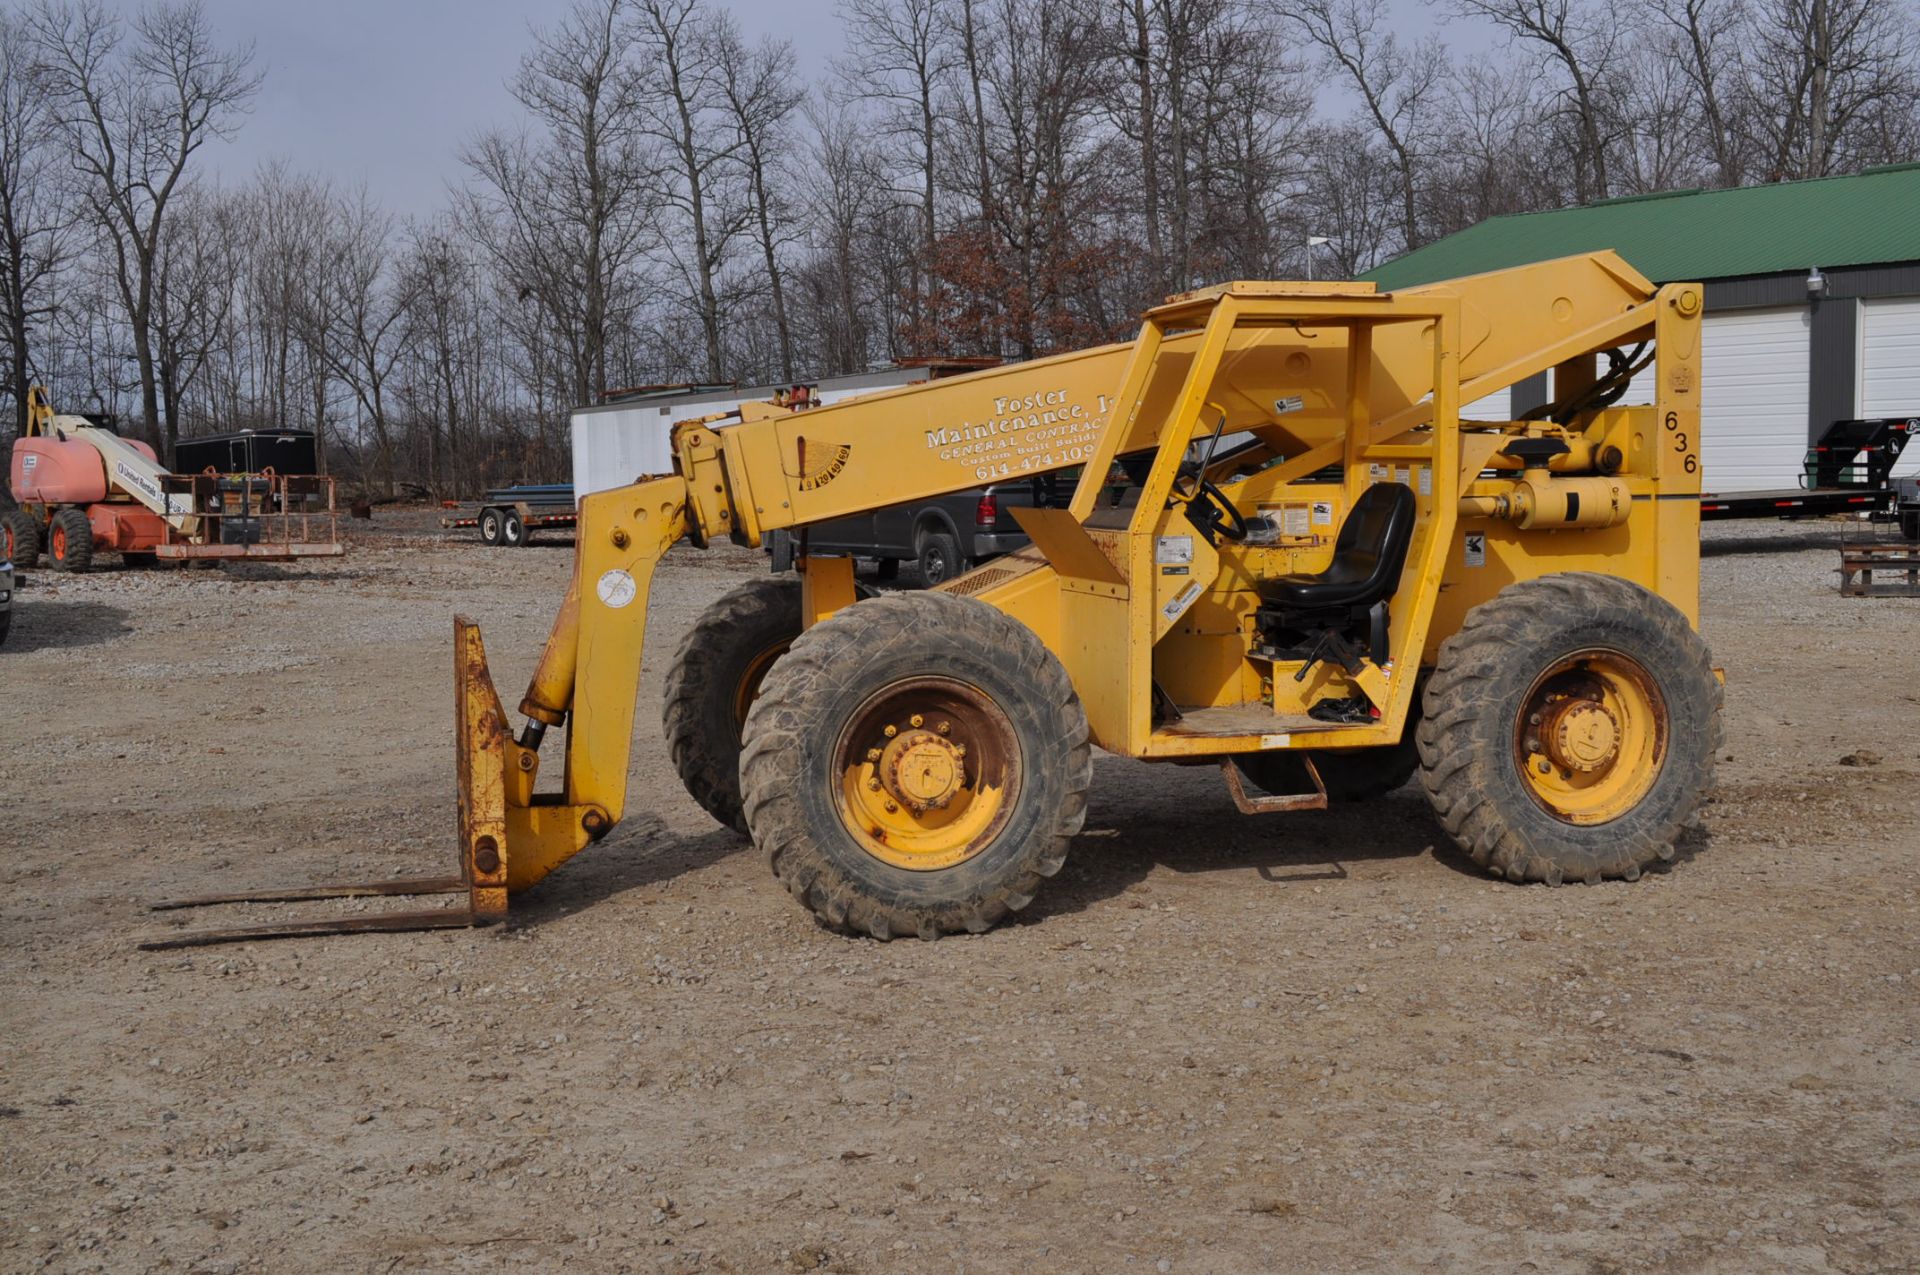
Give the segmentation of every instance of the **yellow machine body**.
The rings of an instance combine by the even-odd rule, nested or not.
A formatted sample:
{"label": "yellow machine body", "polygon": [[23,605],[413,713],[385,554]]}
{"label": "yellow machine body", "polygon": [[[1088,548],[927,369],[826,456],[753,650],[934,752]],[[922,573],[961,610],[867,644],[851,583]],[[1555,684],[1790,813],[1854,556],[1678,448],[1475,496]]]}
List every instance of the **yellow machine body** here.
{"label": "yellow machine body", "polygon": [[[1016,619],[1064,669],[1094,745],[1139,760],[1219,763],[1243,811],[1295,809],[1327,802],[1316,760],[1399,744],[1413,719],[1416,682],[1471,612],[1517,584],[1560,573],[1593,573],[1640,587],[1688,640],[1697,641],[1701,287],[1655,286],[1611,252],[1599,252],[1389,293],[1361,283],[1236,282],[1179,296],[1146,313],[1136,340],[814,407],[767,403],[674,426],[675,471],[581,500],[573,580],[520,707],[526,723],[516,739],[492,684],[477,626],[456,620],[461,860],[468,919],[485,919],[623,818],[651,580],[660,558],[678,542],[759,545],[772,533],[1022,477],[1077,470],[1070,506],[1015,511],[1032,545],[938,586]],[[1516,727],[1482,747],[1507,751],[1567,828],[1615,819],[1645,793],[1669,744],[1663,694],[1634,662],[1593,650],[1540,673]],[[1310,659],[1261,642],[1262,583],[1327,569],[1348,511],[1380,484],[1404,484],[1416,511],[1384,638],[1369,637],[1365,658]],[[844,771],[848,803],[868,803],[880,859],[914,821],[896,805],[945,800],[941,786],[971,762],[913,715],[910,741],[927,768],[923,788],[883,787],[870,766],[892,765],[894,725]],[[800,535],[799,629],[862,606],[849,557],[807,557]],[[1461,406],[1541,373],[1551,374],[1553,409],[1528,420],[1461,421]],[[1247,798],[1236,770],[1268,754],[1297,752],[1319,795]],[[1691,657],[1696,757],[1717,735],[1718,695],[1703,659]],[[1259,524],[1260,536],[1213,535],[1188,506],[1207,499]],[[1517,880],[1561,876],[1523,848],[1488,864]],[[565,726],[563,775],[542,786],[540,745],[549,728]],[[1620,405],[1627,372],[1644,368],[1644,403]],[[1611,758],[1637,748],[1646,758],[1598,780]],[[1115,503],[1108,480],[1120,466],[1131,498]],[[421,925],[451,924],[445,910],[412,915]],[[1361,707],[1329,721],[1322,700]],[[928,935],[959,922],[905,920]],[[852,925],[832,896],[814,908]],[[1618,353],[1651,346],[1650,363]]]}
{"label": "yellow machine body", "polygon": [[[501,817],[466,812],[462,827],[504,826],[506,888],[523,889],[612,827],[622,816],[651,573],[679,539],[758,545],[768,533],[1024,475],[1079,468],[1070,509],[1018,511],[1032,546],[939,586],[993,605],[1032,629],[1067,668],[1100,748],[1140,759],[1194,760],[1287,749],[1348,749],[1395,743],[1405,730],[1416,673],[1471,609],[1517,581],[1568,570],[1601,572],[1640,584],[1698,622],[1699,285],[1655,286],[1608,251],[1390,293],[1353,283],[1233,283],[1174,298],[1147,314],[1137,340],[803,410],[752,405],[737,423],[685,422],[674,430],[678,472],[584,498],[573,585],[521,708],[532,722],[569,725],[562,789],[536,794],[538,734],[503,744],[505,783],[472,776],[462,792],[500,792]],[[1252,649],[1258,580],[1324,568],[1347,508],[1377,481],[1405,482],[1417,493],[1418,524],[1392,611],[1391,653],[1351,674],[1327,662],[1296,682],[1299,664],[1262,660]],[[1645,340],[1655,351],[1652,404],[1606,408],[1574,422],[1461,422],[1459,405],[1547,371],[1557,399],[1593,382],[1597,353]],[[1215,477],[1238,509],[1279,523],[1275,544],[1208,544],[1185,517],[1175,483],[1183,458],[1217,429],[1259,440]],[[855,601],[849,558],[800,558],[807,618],[816,621]],[[1104,509],[1100,497],[1116,458],[1154,456],[1136,501]],[[1379,711],[1371,722],[1334,725],[1306,715],[1317,699],[1358,694]],[[1563,440],[1567,452],[1542,468],[1517,470],[1500,451],[1519,437]],[[1154,726],[1155,687],[1176,705],[1179,717]],[[494,750],[468,745],[468,765],[491,767]],[[462,682],[484,678],[484,660],[460,662]]]}

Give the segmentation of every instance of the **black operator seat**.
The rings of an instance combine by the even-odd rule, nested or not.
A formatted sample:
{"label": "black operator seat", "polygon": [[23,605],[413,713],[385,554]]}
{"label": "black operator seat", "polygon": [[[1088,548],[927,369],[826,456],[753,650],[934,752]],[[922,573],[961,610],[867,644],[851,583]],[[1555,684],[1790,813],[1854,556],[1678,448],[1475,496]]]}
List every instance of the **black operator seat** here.
{"label": "black operator seat", "polygon": [[1405,562],[1416,518],[1416,498],[1411,488],[1403,483],[1383,482],[1369,486],[1351,508],[1339,531],[1330,565],[1319,574],[1275,577],[1260,583],[1259,594],[1268,605],[1299,611],[1329,608],[1366,608],[1390,596],[1396,588]]}

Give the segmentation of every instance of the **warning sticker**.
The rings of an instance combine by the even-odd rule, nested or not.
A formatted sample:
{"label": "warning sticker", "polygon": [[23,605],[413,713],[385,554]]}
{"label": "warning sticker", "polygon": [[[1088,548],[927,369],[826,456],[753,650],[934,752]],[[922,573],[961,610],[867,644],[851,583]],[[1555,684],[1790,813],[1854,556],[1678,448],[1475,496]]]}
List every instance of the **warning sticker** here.
{"label": "warning sticker", "polygon": [[1486,562],[1486,535],[1481,532],[1468,532],[1464,538],[1465,565],[1469,567],[1484,567]]}
{"label": "warning sticker", "polygon": [[1311,506],[1311,521],[1314,526],[1331,526],[1333,521],[1333,501],[1314,501]]}
{"label": "warning sticker", "polygon": [[1423,496],[1430,496],[1432,492],[1432,471],[1430,467],[1422,466],[1417,469],[1418,477],[1417,486],[1419,494]]}
{"label": "warning sticker", "polygon": [[1309,509],[1305,506],[1286,506],[1282,511],[1281,528],[1283,535],[1301,537],[1311,535]]}
{"label": "warning sticker", "polygon": [[1202,590],[1201,582],[1193,580],[1183,590],[1161,608],[1168,623],[1177,620],[1199,595]]}

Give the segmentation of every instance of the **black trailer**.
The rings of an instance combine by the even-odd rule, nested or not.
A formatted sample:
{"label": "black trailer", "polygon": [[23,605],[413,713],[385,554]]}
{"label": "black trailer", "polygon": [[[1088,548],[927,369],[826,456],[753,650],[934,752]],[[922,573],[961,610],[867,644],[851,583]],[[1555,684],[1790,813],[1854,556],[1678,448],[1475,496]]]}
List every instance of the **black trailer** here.
{"label": "black trailer", "polygon": [[1801,487],[1778,490],[1701,495],[1702,521],[1770,517],[1789,519],[1847,513],[1866,513],[1879,522],[1898,521],[1905,538],[1920,541],[1920,485],[1913,479],[1894,479],[1891,472],[1913,436],[1920,431],[1920,416],[1836,421],[1806,454]]}
{"label": "black trailer", "polygon": [[573,529],[577,524],[577,511],[572,484],[522,485],[504,488],[489,489],[482,500],[463,507],[452,516],[442,519],[442,526],[449,528],[477,528],[482,542],[490,546],[521,547],[529,543],[535,530],[560,528]]}
{"label": "black trailer", "polygon": [[318,451],[314,431],[301,429],[251,430],[178,439],[175,445],[173,468],[178,473],[309,475],[318,474]]}

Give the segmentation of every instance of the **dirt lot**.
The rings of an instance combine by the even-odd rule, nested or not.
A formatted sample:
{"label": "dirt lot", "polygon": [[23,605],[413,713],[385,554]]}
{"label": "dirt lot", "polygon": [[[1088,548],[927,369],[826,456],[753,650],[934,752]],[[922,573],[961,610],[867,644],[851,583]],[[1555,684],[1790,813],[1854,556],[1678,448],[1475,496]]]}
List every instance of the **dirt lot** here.
{"label": "dirt lot", "polygon": [[493,552],[390,515],[337,564],[178,573],[33,574],[0,666],[7,725],[1,752],[0,1268],[121,1271],[692,1270],[733,1271],[1907,1271],[1920,1267],[1920,738],[1920,601],[1838,599],[1829,527],[1741,526],[1709,533],[1705,631],[1728,675],[1726,759],[1692,855],[1638,883],[1554,889],[1493,884],[1448,850],[1413,789],[1370,809],[1244,819],[1213,773],[1102,759],[1089,823],[1065,872],[1017,924],[983,937],[880,945],[824,933],[776,887],[744,841],[710,823],[671,777],[656,724],[663,658],[702,605],[761,562],[746,552],[678,555],[658,580],[627,824],[520,902],[512,928],[137,953],[133,939],[163,930],[141,901],[189,892],[441,869],[452,864],[449,614],[483,618],[501,688],[516,700],[569,569],[565,545]]}

